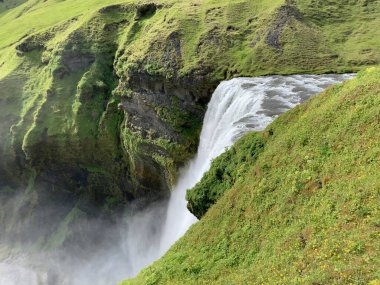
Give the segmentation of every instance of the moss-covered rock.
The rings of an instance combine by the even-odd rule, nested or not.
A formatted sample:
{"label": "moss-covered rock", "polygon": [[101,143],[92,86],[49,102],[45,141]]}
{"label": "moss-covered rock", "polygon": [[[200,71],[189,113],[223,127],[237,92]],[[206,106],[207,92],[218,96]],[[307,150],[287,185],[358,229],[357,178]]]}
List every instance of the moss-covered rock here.
{"label": "moss-covered rock", "polygon": [[218,201],[221,196],[235,184],[238,179],[247,174],[246,173],[255,162],[265,147],[265,140],[259,133],[252,133],[235,143],[229,150],[218,157],[212,162],[211,169],[207,172],[199,183],[192,189],[186,193],[186,198],[188,202],[188,208],[194,215],[200,219],[208,210],[208,209]]}
{"label": "moss-covered rock", "polygon": [[313,1],[309,0],[275,1],[228,0],[218,1],[157,0],[145,1],[123,0],[9,1],[0,1],[0,176],[3,189],[27,189],[32,178],[36,193],[69,192],[67,214],[79,201],[88,200],[98,207],[101,213],[116,211],[132,200],[142,198],[156,199],[168,195],[170,186],[175,182],[177,170],[196,150],[205,106],[219,81],[234,76],[250,76],[275,73],[308,73],[353,71],[379,62],[380,44],[377,39],[380,9],[378,1]]}
{"label": "moss-covered rock", "polygon": [[188,195],[191,208],[201,215],[213,204],[204,216],[169,251],[164,257],[140,273],[137,277],[121,284],[356,284],[377,284],[380,274],[380,238],[379,234],[380,216],[380,181],[378,173],[380,164],[380,111],[380,68],[372,68],[358,74],[357,78],[332,87],[311,100],[280,116],[262,133],[248,134],[222,156],[214,161],[210,170],[203,179]]}

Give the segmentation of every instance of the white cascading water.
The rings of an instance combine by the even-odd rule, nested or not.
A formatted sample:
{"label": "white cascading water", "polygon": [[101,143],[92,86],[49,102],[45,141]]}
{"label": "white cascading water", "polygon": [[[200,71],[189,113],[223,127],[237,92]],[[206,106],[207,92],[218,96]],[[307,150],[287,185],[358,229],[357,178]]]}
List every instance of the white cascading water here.
{"label": "white cascading water", "polygon": [[[90,260],[80,260],[82,266],[67,267],[59,265],[62,275],[74,278],[63,284],[74,285],[100,285],[109,284],[125,278],[132,277],[145,267],[163,255],[187,230],[197,219],[187,210],[185,197],[186,191],[200,181],[203,175],[210,167],[212,160],[223,152],[245,133],[249,131],[261,131],[279,115],[323,90],[330,85],[352,78],[352,74],[345,75],[312,75],[272,76],[252,78],[238,78],[222,82],[215,91],[209,104],[203,125],[198,152],[194,158],[180,172],[177,184],[174,188],[167,209],[160,205],[154,205],[141,212],[129,217],[126,224],[121,223],[120,230],[122,237],[119,243],[103,249]],[[33,259],[19,263],[16,259],[0,261],[0,285],[24,285],[57,284],[49,282],[49,274],[29,269],[34,267]],[[50,268],[48,263],[45,268]]]}
{"label": "white cascading water", "polygon": [[178,183],[173,190],[170,200],[163,234],[161,238],[161,254],[165,253],[187,230],[197,219],[187,210],[186,191],[196,185],[201,179],[203,175],[210,167],[212,160],[221,154],[239,138],[249,131],[261,131],[279,115],[301,103],[312,96],[322,91],[330,85],[352,78],[352,73],[343,75],[304,75],[282,76],[271,76],[251,78],[238,78],[222,82],[215,91],[209,104],[203,124],[198,151],[194,159],[181,171]]}
{"label": "white cascading water", "polygon": [[30,284],[34,285],[35,284],[39,284],[40,278],[37,273],[32,270],[15,265],[6,263],[0,263],[0,285],[14,285],[18,284],[23,285]]}

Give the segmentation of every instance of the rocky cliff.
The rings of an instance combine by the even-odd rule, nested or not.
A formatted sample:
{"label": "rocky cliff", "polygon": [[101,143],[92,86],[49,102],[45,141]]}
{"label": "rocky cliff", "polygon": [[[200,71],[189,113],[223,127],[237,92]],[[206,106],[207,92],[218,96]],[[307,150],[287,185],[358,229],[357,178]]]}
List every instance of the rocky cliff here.
{"label": "rocky cliff", "polygon": [[210,170],[199,184],[188,193],[189,207],[201,219],[158,261],[144,270],[134,279],[121,283],[125,285],[140,284],[372,284],[380,284],[380,237],[379,233],[380,219],[380,182],[378,174],[380,163],[379,125],[380,81],[380,68],[372,68],[358,74],[357,78],[330,88],[318,96],[277,118],[265,131],[246,135],[231,149],[214,161]]}
{"label": "rocky cliff", "polygon": [[[17,207],[32,221],[38,207],[45,204],[66,205],[57,218],[57,223],[76,209],[90,216],[109,216],[136,199],[158,199],[168,195],[170,185],[176,180],[176,171],[196,150],[199,132],[206,104],[219,81],[234,76],[250,76],[277,73],[313,73],[353,71],[379,62],[380,47],[378,30],[380,9],[378,1],[320,1],[316,0],[272,1],[185,1],[164,0],[150,1],[88,0],[79,2],[73,0],[59,1],[49,0],[9,1],[5,0],[0,2],[0,189],[4,202],[20,191],[24,193]],[[9,211],[1,216],[5,221]]]}

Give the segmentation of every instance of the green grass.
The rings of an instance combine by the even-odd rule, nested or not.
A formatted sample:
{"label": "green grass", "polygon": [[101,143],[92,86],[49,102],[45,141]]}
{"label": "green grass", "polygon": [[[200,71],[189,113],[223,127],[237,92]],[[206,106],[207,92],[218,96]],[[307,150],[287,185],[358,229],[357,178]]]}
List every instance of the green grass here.
{"label": "green grass", "polygon": [[[318,96],[279,117],[262,133],[248,134],[223,156],[215,160],[211,169],[200,183],[190,192],[189,198],[203,190],[203,194],[211,196],[222,188],[221,197],[209,210],[169,251],[164,257],[140,273],[136,278],[122,283],[123,285],[138,284],[378,284],[380,280],[380,209],[379,205],[380,193],[379,167],[380,163],[380,124],[380,68],[373,68],[359,74],[355,79],[332,87]],[[209,207],[204,199],[191,202],[199,207]]]}
{"label": "green grass", "polygon": [[[166,37],[173,31],[178,31],[183,39],[182,46],[184,64],[182,73],[186,74],[203,62],[217,64],[215,70],[229,74],[247,74],[279,72],[286,66],[288,72],[305,69],[290,61],[295,59],[286,55],[280,56],[289,62],[279,61],[277,53],[269,48],[265,50],[264,40],[268,27],[277,9],[284,1],[280,0],[272,1],[210,1],[182,1],[163,0],[154,2],[165,4],[167,8],[160,10],[145,28],[143,34],[133,33],[133,43],[129,48],[131,61],[143,59],[153,42]],[[379,6],[376,1],[359,3],[353,1],[349,4],[340,0],[330,2],[320,1],[316,4],[308,0],[295,0],[304,16],[303,23],[297,27],[294,22],[288,24],[301,39],[296,47],[291,45],[283,51],[297,55],[296,50],[304,51],[306,57],[315,52],[339,57],[339,60],[325,64],[322,57],[316,62],[309,62],[307,68],[322,71],[329,71],[375,63],[379,61],[378,55],[379,45],[376,35],[379,33],[375,27],[379,24]],[[83,22],[92,17],[97,10],[108,5],[123,3],[136,3],[132,0],[87,0],[78,2],[73,0],[59,1],[54,0],[44,1],[29,0],[3,12],[0,18],[0,62],[5,64],[0,70],[1,78],[16,66],[17,60],[9,60],[9,55],[13,53],[14,46],[26,37],[43,31],[71,19],[77,19],[68,30],[78,28]],[[307,31],[316,28],[320,33],[317,40],[325,47],[315,50],[315,45],[303,39],[310,36]],[[163,64],[160,49],[156,54],[150,55],[150,60]],[[266,63],[258,55],[264,56],[270,62]],[[8,1],[0,7],[10,7]],[[213,31],[214,38],[210,38],[209,31]],[[287,41],[289,37],[285,33],[283,41]],[[56,39],[53,43],[63,39],[56,35]],[[219,50],[219,54],[212,51]],[[201,41],[204,45],[199,45]],[[228,27],[232,28],[229,32]]]}
{"label": "green grass", "polygon": [[[120,204],[125,204],[125,192],[132,191],[123,178],[129,174],[125,168],[126,160],[121,148],[119,138],[122,115],[117,109],[118,102],[110,96],[117,83],[113,70],[112,61],[117,48],[119,29],[106,30],[107,26],[131,17],[130,11],[111,13],[96,13],[77,20],[58,22],[57,26],[51,27],[50,22],[46,22],[46,28],[26,38],[23,52],[15,51],[20,42],[2,50],[16,54],[3,65],[4,76],[0,82],[2,87],[0,92],[1,104],[1,141],[2,160],[0,164],[0,170],[17,176],[17,168],[22,166],[24,175],[16,180],[12,185],[22,185],[27,182],[27,169],[35,170],[37,180],[42,176],[56,177],[55,182],[36,186],[34,191],[53,190],[74,192],[79,199],[95,200],[100,206],[100,210],[108,211],[116,210]],[[50,12],[46,6],[39,7],[50,3],[39,1],[34,9],[46,9],[46,13]],[[119,205],[109,205],[108,201],[117,201]],[[9,11],[7,15],[13,13],[22,6]],[[104,171],[93,170],[95,166]],[[33,13],[34,8],[25,13]],[[44,18],[38,24],[44,24]],[[14,20],[21,21],[21,16]],[[30,21],[26,19],[25,25]],[[29,24],[33,26],[33,20]]]}
{"label": "green grass", "polygon": [[4,0],[0,2],[0,14],[4,13],[11,9],[12,9],[25,2],[27,1],[25,0]]}
{"label": "green grass", "polygon": [[252,133],[244,139],[239,141],[231,147],[229,151],[222,154],[213,161],[211,170],[206,173],[202,179],[192,190],[187,192],[186,198],[188,202],[188,207],[191,212],[199,218],[201,218],[214,203],[229,189],[235,184],[238,179],[246,175],[250,165],[254,164],[258,157],[263,151],[265,147],[265,141],[259,133]]}
{"label": "green grass", "polygon": [[[178,168],[195,152],[206,102],[220,80],[237,76],[253,76],[266,74],[315,73],[355,71],[378,63],[380,51],[379,31],[380,5],[378,1],[255,0],[81,0],[40,0],[16,1],[4,0],[0,5],[0,118],[1,152],[0,173],[36,172],[36,180],[44,176],[54,177],[54,182],[43,187],[54,187],[58,185],[64,189],[97,201],[103,207],[107,200],[118,201],[123,205],[134,198],[152,194],[152,184],[157,192],[167,193],[170,185],[175,181]],[[137,111],[130,114],[121,110],[133,100]],[[21,187],[30,179],[11,177],[14,182]],[[268,36],[277,34],[276,45],[268,45]],[[153,123],[138,123],[146,120],[146,113],[153,117]],[[95,165],[105,171],[93,171]],[[284,9],[293,12],[284,15]]]}

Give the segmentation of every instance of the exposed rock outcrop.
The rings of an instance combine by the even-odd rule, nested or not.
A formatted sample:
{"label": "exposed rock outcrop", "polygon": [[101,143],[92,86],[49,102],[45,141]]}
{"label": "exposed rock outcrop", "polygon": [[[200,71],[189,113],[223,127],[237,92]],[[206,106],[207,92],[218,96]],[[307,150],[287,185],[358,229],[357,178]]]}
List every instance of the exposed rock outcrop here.
{"label": "exposed rock outcrop", "polygon": [[270,27],[265,41],[267,45],[276,49],[281,50],[282,47],[280,41],[280,37],[286,25],[292,20],[301,21],[302,19],[302,15],[299,9],[292,3],[288,1],[287,5],[282,6],[278,9],[276,13],[273,21]]}
{"label": "exposed rock outcrop", "polygon": [[[205,108],[214,89],[221,80],[235,76],[252,76],[272,73],[325,72],[355,70],[362,66],[378,62],[380,46],[368,37],[379,14],[377,2],[368,1],[357,9],[362,21],[361,27],[352,27],[348,34],[344,27],[356,14],[347,12],[360,4],[347,5],[342,2],[344,16],[334,15],[338,32],[333,34],[323,25],[334,11],[327,2],[318,0],[316,5],[326,7],[327,13],[315,14],[314,1],[289,1],[277,4],[268,11],[253,1],[190,2],[192,1],[170,1],[118,4],[105,6],[98,1],[84,10],[70,10],[70,1],[59,1],[60,7],[69,9],[55,20],[50,17],[46,19],[42,13],[38,23],[25,24],[30,13],[43,9],[49,16],[56,4],[36,0],[24,9],[8,11],[4,31],[13,31],[12,37],[0,37],[0,160],[1,192],[18,192],[21,188],[37,194],[26,197],[30,210],[39,205],[37,197],[58,192],[67,193],[67,210],[78,203],[79,210],[93,214],[82,201],[89,201],[102,214],[115,213],[137,199],[159,199],[168,195],[170,187],[175,181],[178,168],[195,153]],[[361,52],[348,53],[340,50],[342,40],[362,42],[350,45]],[[9,5],[10,1],[5,0],[1,5]],[[18,29],[11,29],[10,25],[17,25]]]}

